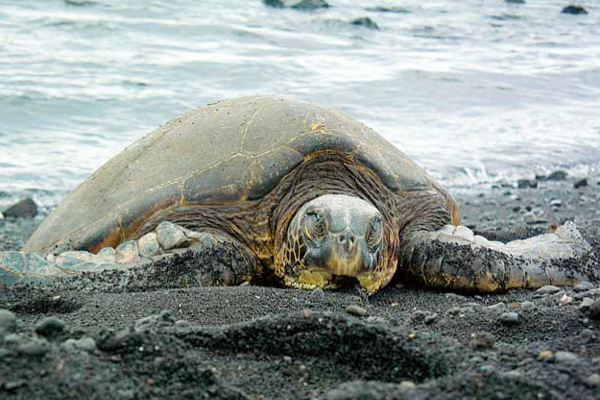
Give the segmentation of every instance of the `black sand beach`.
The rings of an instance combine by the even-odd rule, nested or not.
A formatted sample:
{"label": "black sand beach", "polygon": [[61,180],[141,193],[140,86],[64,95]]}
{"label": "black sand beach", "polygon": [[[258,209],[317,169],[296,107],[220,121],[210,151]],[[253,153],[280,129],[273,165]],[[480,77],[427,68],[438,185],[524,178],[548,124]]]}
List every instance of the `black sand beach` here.
{"label": "black sand beach", "polygon": [[[270,287],[181,288],[139,292],[109,293],[66,290],[0,291],[0,309],[9,309],[18,319],[15,329],[9,313],[0,314],[0,398],[19,399],[113,398],[118,399],[168,398],[315,399],[600,399],[600,290],[597,282],[587,287],[568,288],[549,293],[521,290],[492,295],[446,293],[394,284],[367,300],[352,289],[337,292],[307,291]],[[600,255],[600,178],[588,178],[588,185],[574,189],[575,179],[538,182],[538,187],[523,189],[501,187],[473,195],[455,194],[462,207],[463,223],[488,238],[507,240],[548,231],[551,225],[573,219],[596,251]],[[38,222],[4,220],[0,220],[0,250],[19,248]]]}

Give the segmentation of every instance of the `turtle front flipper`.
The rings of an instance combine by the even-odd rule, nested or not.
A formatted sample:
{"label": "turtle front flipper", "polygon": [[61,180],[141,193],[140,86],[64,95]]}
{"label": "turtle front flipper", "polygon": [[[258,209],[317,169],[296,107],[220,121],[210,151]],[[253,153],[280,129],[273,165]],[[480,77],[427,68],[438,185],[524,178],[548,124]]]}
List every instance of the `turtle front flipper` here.
{"label": "turtle front flipper", "polygon": [[164,220],[152,231],[138,239],[123,242],[115,249],[108,247],[95,254],[84,251],[68,251],[55,255],[48,255],[45,260],[37,254],[13,251],[0,252],[0,287],[28,283],[90,289],[111,290],[130,289],[134,290],[164,287],[203,286],[222,286],[237,285],[252,279],[260,272],[258,261],[246,247],[228,236],[215,232],[194,232]]}
{"label": "turtle front flipper", "polygon": [[589,245],[572,222],[568,222],[551,233],[506,243],[490,241],[481,236],[474,235],[471,230],[463,226],[447,225],[434,232],[415,231],[405,238],[401,247],[398,276],[402,281],[424,286],[466,291],[492,292],[501,291],[511,288],[537,288],[545,285],[572,286],[582,281],[600,281],[600,266]]}

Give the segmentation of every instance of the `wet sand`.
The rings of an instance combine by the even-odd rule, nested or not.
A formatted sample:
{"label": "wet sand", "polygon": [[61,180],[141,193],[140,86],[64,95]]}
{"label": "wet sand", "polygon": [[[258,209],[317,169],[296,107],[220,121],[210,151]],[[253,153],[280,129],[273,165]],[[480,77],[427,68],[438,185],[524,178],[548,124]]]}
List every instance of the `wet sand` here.
{"label": "wet sand", "polygon": [[[259,286],[167,289],[137,292],[111,293],[67,290],[0,292],[0,308],[11,310],[18,317],[17,333],[0,338],[0,397],[20,399],[108,398],[123,399],[166,398],[304,399],[598,399],[600,391],[600,321],[582,305],[584,297],[600,299],[597,282],[589,288],[567,288],[550,294],[520,289],[493,295],[450,293],[407,287],[397,282],[367,300],[352,289],[335,292],[308,291]],[[547,231],[551,224],[574,219],[596,252],[600,254],[600,185],[592,178],[587,186],[574,190],[572,179],[556,182],[541,182],[536,189],[497,188],[477,194],[455,195],[462,206],[463,223],[489,238],[508,240]],[[3,249],[19,247],[36,223],[0,221]]]}

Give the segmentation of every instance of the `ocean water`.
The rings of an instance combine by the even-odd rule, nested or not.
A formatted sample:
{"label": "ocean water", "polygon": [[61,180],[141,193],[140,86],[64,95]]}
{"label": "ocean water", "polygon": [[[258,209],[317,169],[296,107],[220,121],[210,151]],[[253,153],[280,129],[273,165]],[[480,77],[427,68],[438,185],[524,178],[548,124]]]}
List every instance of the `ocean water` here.
{"label": "ocean water", "polygon": [[[577,176],[597,176],[600,172],[600,4],[594,1],[582,1],[589,15],[567,15],[560,12],[569,0],[527,0],[527,4],[511,4],[501,0],[418,0],[364,2],[328,0],[332,8],[310,12],[267,7],[261,0],[127,0],[0,0],[0,207],[23,195],[33,195],[40,204],[50,208],[89,174],[137,138],[191,108],[226,98],[257,93],[278,93],[312,101],[344,111],[375,129],[450,188],[478,187],[503,179],[527,177],[561,168]],[[353,25],[349,22],[358,17],[370,17],[380,29]],[[395,12],[372,11],[375,6],[392,8]]]}

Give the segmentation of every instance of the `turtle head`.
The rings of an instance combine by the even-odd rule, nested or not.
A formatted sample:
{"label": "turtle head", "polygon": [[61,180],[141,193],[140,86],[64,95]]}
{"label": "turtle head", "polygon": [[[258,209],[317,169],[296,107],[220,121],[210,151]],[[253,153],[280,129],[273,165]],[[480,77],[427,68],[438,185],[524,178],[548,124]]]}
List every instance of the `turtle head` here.
{"label": "turtle head", "polygon": [[370,295],[389,282],[395,272],[397,261],[394,251],[397,243],[397,237],[378,209],[368,202],[357,197],[345,195],[324,195],[306,203],[297,211],[288,227],[279,255],[277,269],[287,285],[308,289],[318,287],[329,288],[336,287],[342,276],[355,277]]}

